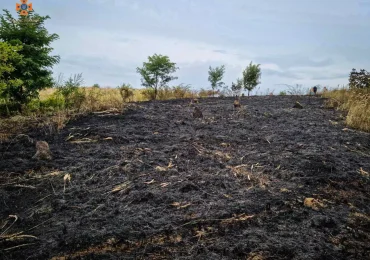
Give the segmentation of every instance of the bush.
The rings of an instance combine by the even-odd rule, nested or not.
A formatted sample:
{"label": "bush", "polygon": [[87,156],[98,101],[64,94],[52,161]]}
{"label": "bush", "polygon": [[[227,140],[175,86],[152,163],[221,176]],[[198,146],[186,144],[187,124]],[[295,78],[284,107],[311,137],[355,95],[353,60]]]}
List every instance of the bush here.
{"label": "bush", "polygon": [[99,100],[101,99],[102,93],[100,88],[92,86],[94,87],[90,88],[84,88],[85,96],[85,104],[86,110],[90,111],[95,111],[99,109]]}
{"label": "bush", "polygon": [[123,100],[123,102],[127,102],[128,101],[130,102],[134,95],[134,93],[133,89],[130,84],[126,84],[124,83],[120,86],[122,87],[118,87],[120,92],[120,94]]}
{"label": "bush", "polygon": [[352,69],[349,79],[349,85],[351,89],[356,88],[361,89],[370,88],[370,73],[363,69],[361,69],[358,73],[356,69]]}
{"label": "bush", "polygon": [[173,93],[173,92],[170,87],[165,86],[160,88],[159,89],[158,93],[157,95],[159,100],[167,100],[173,98],[174,98]]}
{"label": "bush", "polygon": [[181,84],[179,86],[175,86],[172,88],[173,94],[174,97],[178,99],[183,98],[189,97],[191,96],[190,85],[183,86],[185,85]]}
{"label": "bush", "polygon": [[85,100],[86,99],[85,90],[80,88],[83,81],[82,74],[80,73],[81,74],[76,74],[72,77],[71,75],[64,83],[60,84],[62,80],[62,76],[60,76],[59,81],[57,85],[57,92],[63,96],[65,104],[65,108],[68,109],[75,109],[78,111],[80,111],[82,104]]}
{"label": "bush", "polygon": [[156,99],[156,95],[155,90],[151,88],[147,88],[147,89],[142,90],[141,94],[143,95],[145,99],[150,100],[154,100]]}
{"label": "bush", "polygon": [[280,91],[279,94],[280,95],[284,96],[287,95],[286,91]]}

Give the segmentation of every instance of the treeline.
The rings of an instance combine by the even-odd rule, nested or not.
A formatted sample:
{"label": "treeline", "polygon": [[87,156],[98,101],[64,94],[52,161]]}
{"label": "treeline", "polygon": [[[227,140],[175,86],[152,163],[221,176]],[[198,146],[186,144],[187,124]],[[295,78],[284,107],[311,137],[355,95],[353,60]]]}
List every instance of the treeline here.
{"label": "treeline", "polygon": [[[87,101],[97,99],[102,93],[95,89],[100,88],[98,84],[93,85],[93,92],[81,87],[84,81],[81,74],[72,75],[66,80],[61,76],[57,79],[53,79],[52,67],[60,62],[60,56],[51,54],[53,50],[50,46],[55,40],[59,39],[59,34],[49,33],[45,26],[45,22],[50,16],[41,16],[30,10],[28,17],[19,15],[17,19],[12,16],[8,10],[3,10],[4,14],[0,16],[0,113],[9,115],[15,112],[23,112],[28,109],[35,110],[50,106],[60,108],[80,110]],[[190,85],[169,86],[170,82],[179,78],[174,75],[180,68],[166,56],[154,54],[140,67],[136,69],[141,78],[141,83],[145,88],[139,95],[145,100],[176,98],[182,98],[198,96],[202,97],[218,95],[223,95],[227,96],[239,94],[244,90],[250,91],[259,84],[261,73],[259,65],[250,64],[244,71],[242,76],[235,85],[233,82],[231,89],[222,81],[225,73],[225,65],[216,68],[209,67],[208,76],[211,89],[192,90]],[[129,84],[123,84],[117,88],[123,101],[129,101],[139,94]],[[40,92],[49,88],[55,89],[47,100],[39,100]]]}

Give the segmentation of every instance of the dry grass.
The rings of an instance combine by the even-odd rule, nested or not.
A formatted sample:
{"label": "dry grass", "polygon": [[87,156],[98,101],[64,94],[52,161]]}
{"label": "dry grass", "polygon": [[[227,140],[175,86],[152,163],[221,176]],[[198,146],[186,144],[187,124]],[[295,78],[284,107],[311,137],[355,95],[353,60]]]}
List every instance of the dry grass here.
{"label": "dry grass", "polygon": [[62,129],[73,116],[68,114],[61,111],[56,113],[55,115],[47,116],[25,116],[19,115],[8,118],[4,118],[0,119],[0,143],[6,141],[10,140],[16,137],[17,135],[28,132],[30,129],[35,128],[42,129],[45,133],[50,134],[57,132]]}
{"label": "dry grass", "polygon": [[370,132],[370,89],[354,89],[350,90],[345,88],[329,91],[323,94],[324,97],[329,98],[329,101],[327,102],[327,106],[338,109],[348,112],[346,119],[346,124],[351,127],[357,129],[368,132]]}

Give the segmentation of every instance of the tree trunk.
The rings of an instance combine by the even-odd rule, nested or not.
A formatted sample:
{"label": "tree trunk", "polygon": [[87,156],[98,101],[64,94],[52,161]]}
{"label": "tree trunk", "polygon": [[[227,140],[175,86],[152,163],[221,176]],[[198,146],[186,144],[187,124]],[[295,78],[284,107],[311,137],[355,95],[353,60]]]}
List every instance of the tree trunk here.
{"label": "tree trunk", "polygon": [[250,95],[250,91],[248,89],[248,98]]}

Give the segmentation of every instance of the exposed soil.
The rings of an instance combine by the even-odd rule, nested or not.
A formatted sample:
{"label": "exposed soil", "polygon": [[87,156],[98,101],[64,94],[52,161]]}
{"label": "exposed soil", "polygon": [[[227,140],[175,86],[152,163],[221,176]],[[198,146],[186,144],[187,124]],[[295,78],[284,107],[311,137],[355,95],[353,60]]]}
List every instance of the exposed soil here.
{"label": "exposed soil", "polygon": [[0,259],[7,259],[284,259],[370,259],[370,134],[345,128],[339,112],[325,108],[321,98],[299,97],[303,109],[294,109],[295,97],[283,96],[243,98],[241,110],[234,110],[232,98],[217,98],[201,99],[198,105],[203,113],[203,119],[194,119],[188,99],[133,104],[122,114],[105,113],[90,115],[71,122],[58,134],[48,135],[36,130],[28,134],[32,139],[48,141],[53,157],[52,161],[40,161],[31,158],[36,152],[34,144],[24,137],[0,143]]}

